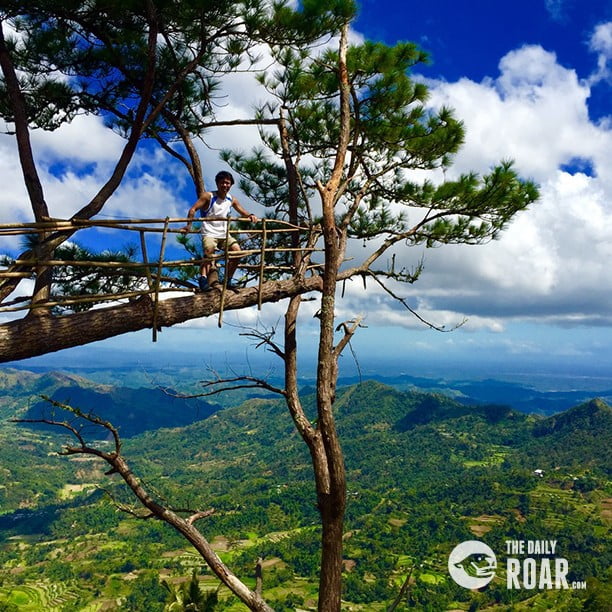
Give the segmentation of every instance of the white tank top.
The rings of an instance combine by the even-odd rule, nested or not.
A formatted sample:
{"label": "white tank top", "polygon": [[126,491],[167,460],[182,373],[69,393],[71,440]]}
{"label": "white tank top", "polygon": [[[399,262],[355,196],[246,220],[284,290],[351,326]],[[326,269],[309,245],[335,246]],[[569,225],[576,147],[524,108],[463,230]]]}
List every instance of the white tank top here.
{"label": "white tank top", "polygon": [[[211,202],[206,210],[201,209],[201,217],[228,217],[233,203],[233,198],[229,192],[224,199],[219,199],[216,193],[212,193]],[[206,236],[217,238],[225,238],[227,229],[228,222],[220,220],[203,221],[201,227],[201,233]]]}

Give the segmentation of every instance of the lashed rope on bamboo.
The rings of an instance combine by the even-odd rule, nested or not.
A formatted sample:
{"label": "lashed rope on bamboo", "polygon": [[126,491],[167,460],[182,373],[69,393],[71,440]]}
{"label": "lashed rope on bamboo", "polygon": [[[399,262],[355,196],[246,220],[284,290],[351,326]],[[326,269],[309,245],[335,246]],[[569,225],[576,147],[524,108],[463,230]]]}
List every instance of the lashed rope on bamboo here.
{"label": "lashed rope on bamboo", "polygon": [[[75,219],[69,220],[50,218],[41,222],[12,223],[0,224],[0,237],[38,234],[46,237],[55,232],[75,231],[94,228],[104,228],[138,232],[143,262],[98,261],[29,258],[12,260],[5,269],[0,269],[0,279],[23,278],[34,278],[36,269],[42,267],[84,267],[103,270],[142,270],[146,279],[146,288],[141,289],[92,295],[58,296],[32,304],[27,302],[28,298],[21,297],[0,306],[0,312],[12,312],[31,309],[73,306],[81,304],[106,302],[152,295],[154,303],[153,326],[153,342],[157,337],[158,326],[157,317],[160,293],[183,291],[193,292],[192,288],[162,287],[162,269],[196,266],[202,264],[202,259],[191,259],[164,261],[168,234],[182,233],[180,228],[174,229],[173,224],[186,224],[187,218],[101,220]],[[316,251],[312,235],[317,233],[316,228],[304,227],[273,219],[261,219],[261,228],[250,228],[246,230],[230,230],[230,224],[238,219],[219,218],[227,223],[226,240],[230,233],[247,233],[252,236],[261,235],[261,247],[252,249],[241,249],[234,255],[240,258],[251,255],[259,255],[260,261],[256,264],[241,264],[241,268],[251,270],[258,275],[258,310],[262,308],[262,290],[266,272],[296,273],[292,265],[266,264],[266,257],[271,254],[282,253],[303,253]],[[308,235],[307,247],[280,246],[268,246],[268,239],[276,234],[296,232]],[[162,233],[158,262],[151,262],[148,255],[146,241],[146,233]],[[227,277],[222,287],[218,325],[222,326],[227,287]],[[226,251],[224,257],[226,269],[230,258],[234,256]],[[21,270],[14,271],[11,266],[20,266]],[[306,268],[313,269],[318,266],[314,263]],[[192,234],[200,233],[193,229]]]}

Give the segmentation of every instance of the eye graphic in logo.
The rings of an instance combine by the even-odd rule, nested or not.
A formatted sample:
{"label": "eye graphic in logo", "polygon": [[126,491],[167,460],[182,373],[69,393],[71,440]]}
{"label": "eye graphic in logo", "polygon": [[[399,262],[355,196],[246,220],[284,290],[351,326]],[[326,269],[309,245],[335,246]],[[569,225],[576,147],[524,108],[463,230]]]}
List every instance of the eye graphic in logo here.
{"label": "eye graphic in logo", "polygon": [[476,589],[484,587],[494,578],[497,565],[496,557],[492,549],[482,542],[475,540],[472,540],[463,542],[455,547],[449,555],[448,566],[449,572],[454,581],[459,585],[468,589]]}

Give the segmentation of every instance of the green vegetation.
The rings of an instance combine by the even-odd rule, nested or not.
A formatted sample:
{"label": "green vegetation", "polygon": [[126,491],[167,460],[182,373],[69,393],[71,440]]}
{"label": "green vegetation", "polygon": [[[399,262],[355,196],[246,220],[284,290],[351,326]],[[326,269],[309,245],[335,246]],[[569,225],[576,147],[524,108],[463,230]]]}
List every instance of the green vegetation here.
{"label": "green vegetation", "polygon": [[[370,382],[342,389],[336,405],[338,424],[344,441],[349,485],[345,556],[344,600],[348,609],[368,611],[386,610],[411,572],[411,583],[398,609],[437,610],[511,609],[602,610],[601,603],[610,600],[609,575],[611,563],[609,531],[612,508],[609,453],[612,433],[612,409],[598,399],[549,418],[532,417],[500,406],[467,407],[442,396],[395,389]],[[190,592],[219,597],[218,610],[245,610],[243,605],[218,583],[187,543],[166,526],[153,521],[139,521],[117,509],[116,503],[129,504],[130,498],[97,461],[55,456],[63,437],[4,423],[0,429],[3,486],[0,490],[0,610],[98,611],[103,610],[158,610]],[[276,610],[310,609],[316,600],[320,534],[309,462],[281,402],[255,398],[183,428],[150,431],[125,441],[125,453],[155,491],[178,506],[217,510],[199,525],[221,556],[252,589],[255,585],[254,569],[258,558],[263,557],[264,594]],[[503,562],[506,540],[556,540],[559,554],[569,561],[568,581],[586,581],[586,590],[508,590]],[[467,591],[450,580],[446,565],[451,548],[467,539],[482,539],[497,553],[500,566],[497,576],[483,591]],[[89,488],[95,482],[114,498]],[[24,376],[24,398],[30,384]]]}
{"label": "green vegetation", "polygon": [[[54,372],[38,375],[11,369],[0,372],[0,388],[5,392],[0,404],[0,416],[10,418],[17,416],[30,419],[50,418],[54,416],[61,420],[66,420],[67,416],[42,399],[44,397],[82,409],[84,413],[104,414],[106,419],[112,422],[120,430],[122,437],[127,438],[151,429],[182,426],[207,418],[221,407],[217,404],[212,404],[197,398],[179,399],[171,388],[153,388],[98,384],[76,375]],[[37,424],[36,429],[50,430],[49,426]],[[99,427],[99,435],[103,437],[107,433]]]}

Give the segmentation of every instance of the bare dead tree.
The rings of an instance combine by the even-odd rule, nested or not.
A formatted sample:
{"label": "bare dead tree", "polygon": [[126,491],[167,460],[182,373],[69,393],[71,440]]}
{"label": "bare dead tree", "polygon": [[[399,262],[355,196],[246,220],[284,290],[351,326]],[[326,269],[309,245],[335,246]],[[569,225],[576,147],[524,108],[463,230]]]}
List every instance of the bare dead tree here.
{"label": "bare dead tree", "polygon": [[[122,444],[118,430],[109,422],[91,413],[85,413],[81,409],[44,397],[53,406],[71,414],[76,418],[71,421],[61,421],[54,418],[20,419],[11,419],[16,423],[44,424],[60,428],[69,432],[76,441],[76,445],[66,445],[59,455],[88,455],[97,457],[107,463],[109,467],[106,475],[118,474],[129,488],[140,504],[147,512],[143,514],[123,504],[117,505],[121,510],[141,519],[154,518],[161,520],[172,527],[190,542],[221,582],[227,586],[249,609],[259,612],[273,612],[272,608],[263,600],[261,594],[248,588],[227,566],[217,555],[205,537],[196,526],[196,522],[214,514],[214,509],[205,509],[173,508],[149,492],[142,480],[131,469],[121,450]],[[112,450],[103,450],[92,445],[88,442],[84,433],[83,422],[104,428],[113,440]]]}

